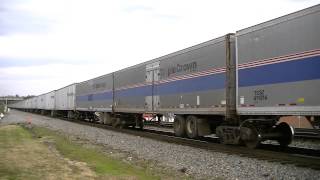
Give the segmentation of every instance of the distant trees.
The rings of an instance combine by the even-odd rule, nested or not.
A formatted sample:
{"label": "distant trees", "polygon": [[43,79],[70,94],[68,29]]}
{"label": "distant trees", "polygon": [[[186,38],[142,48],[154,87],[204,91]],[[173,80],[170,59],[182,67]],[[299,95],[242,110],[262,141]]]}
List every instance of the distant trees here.
{"label": "distant trees", "polygon": [[28,95],[23,97],[24,99],[28,99],[36,96],[34,95]]}
{"label": "distant trees", "polygon": [[11,95],[5,96],[3,97],[8,97],[8,98],[12,97],[19,98],[28,99],[36,96],[34,95],[21,96],[17,94],[15,95]]}

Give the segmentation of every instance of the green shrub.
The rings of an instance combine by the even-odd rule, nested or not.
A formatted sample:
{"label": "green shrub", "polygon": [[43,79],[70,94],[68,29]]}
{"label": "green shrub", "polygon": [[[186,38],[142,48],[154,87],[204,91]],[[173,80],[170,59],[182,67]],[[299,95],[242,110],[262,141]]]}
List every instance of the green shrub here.
{"label": "green shrub", "polygon": [[5,104],[1,103],[0,104],[0,113],[4,113],[5,109]]}

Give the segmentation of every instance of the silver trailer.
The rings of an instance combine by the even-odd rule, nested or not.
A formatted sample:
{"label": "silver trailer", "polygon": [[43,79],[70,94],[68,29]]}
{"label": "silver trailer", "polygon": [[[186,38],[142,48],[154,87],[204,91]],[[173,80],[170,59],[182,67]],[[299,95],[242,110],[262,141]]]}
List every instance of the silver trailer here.
{"label": "silver trailer", "polygon": [[152,94],[152,90],[146,80],[146,67],[145,62],[141,64],[137,65],[118,71],[114,73],[114,108],[115,112],[142,113],[146,111],[145,107],[145,97]]}
{"label": "silver trailer", "polygon": [[45,109],[46,103],[46,99],[45,94],[43,94],[38,96],[37,97],[37,104],[36,109],[43,110]]}
{"label": "silver trailer", "polygon": [[[205,42],[200,44],[153,60],[130,67],[113,73],[114,94],[110,93],[111,86],[106,90],[97,91],[93,90],[89,94],[93,97],[100,97],[100,101],[110,100],[113,99],[113,113],[117,114],[125,120],[119,124],[127,124],[131,125],[135,122],[141,125],[141,121],[136,117],[146,113],[160,116],[167,114],[219,115],[215,122],[208,119],[202,119],[198,129],[198,133],[193,136],[210,134],[210,123],[220,122],[225,115],[227,98],[225,90],[226,82],[226,59],[235,66],[234,36],[230,33],[229,35]],[[104,79],[104,83],[111,85],[112,81],[110,73],[109,79]],[[230,72],[235,83],[235,68]],[[235,86],[233,86],[234,92],[234,106],[235,104]],[[92,102],[88,104],[93,106],[96,102]],[[85,101],[88,97],[83,97]],[[108,105],[112,105],[110,101]],[[90,109],[96,108],[94,106]],[[108,96],[105,95],[109,92]]]}
{"label": "silver trailer", "polygon": [[75,110],[75,97],[76,83],[69,85],[65,87],[59,89],[55,91],[55,110],[61,110],[66,111],[71,110]]}
{"label": "silver trailer", "polygon": [[30,99],[26,99],[21,102],[23,102],[21,106],[21,109],[29,109],[30,107]]}
{"label": "silver trailer", "polygon": [[108,74],[96,78],[79,83],[76,86],[76,110],[81,111],[91,111],[110,112],[112,111],[113,95],[113,74]]}
{"label": "silver trailer", "polygon": [[320,28],[320,4],[285,16],[238,31],[236,33],[237,85],[237,108],[239,128],[232,128],[229,126],[221,126],[217,128],[217,134],[223,141],[227,140],[229,142],[237,138],[245,142],[248,147],[256,147],[262,141],[270,139],[279,141],[280,145],[286,146],[291,143],[294,132],[293,128],[287,123],[280,121],[282,117],[298,115],[302,115],[306,116],[311,120],[319,119],[320,111],[320,99],[317,95],[320,87],[320,38],[319,34]]}
{"label": "silver trailer", "polygon": [[26,100],[25,107],[27,109],[32,109],[32,100],[33,102],[32,98],[30,98]]}
{"label": "silver trailer", "polygon": [[37,105],[38,107],[38,96],[31,98],[31,103],[30,108],[34,110],[38,109]]}
{"label": "silver trailer", "polygon": [[[149,96],[146,97],[146,103],[148,106],[148,110],[164,113],[185,114],[207,114],[224,115],[226,106],[226,95],[225,91],[226,83],[226,53],[227,49],[226,36],[223,36],[171,54],[155,59],[151,64],[146,64],[146,73],[147,81],[152,81],[153,99]],[[234,49],[234,39],[231,34],[230,39],[230,60],[235,62]],[[153,101],[153,106],[150,104]]]}
{"label": "silver trailer", "polygon": [[320,86],[320,4],[267,22],[241,30],[236,33],[238,72],[238,114],[243,115],[320,115],[320,95],[318,97]]}
{"label": "silver trailer", "polygon": [[28,99],[26,100],[24,100],[20,102],[20,107],[18,108],[23,109],[28,109]]}
{"label": "silver trailer", "polygon": [[21,101],[19,101],[13,104],[9,104],[8,107],[11,108],[24,109],[24,106],[25,100]]}
{"label": "silver trailer", "polygon": [[47,110],[54,110],[55,108],[55,91],[51,91],[51,92],[44,94],[45,98],[45,104],[44,109]]}
{"label": "silver trailer", "polygon": [[[226,45],[225,36],[218,38],[159,58],[147,62],[115,72],[115,77],[114,81],[115,87],[115,112],[159,113],[192,114],[215,114],[224,115],[226,102],[225,91],[226,71],[225,67],[226,63]],[[234,51],[231,51],[232,61],[235,61]],[[234,50],[234,41],[232,36],[231,43]]]}

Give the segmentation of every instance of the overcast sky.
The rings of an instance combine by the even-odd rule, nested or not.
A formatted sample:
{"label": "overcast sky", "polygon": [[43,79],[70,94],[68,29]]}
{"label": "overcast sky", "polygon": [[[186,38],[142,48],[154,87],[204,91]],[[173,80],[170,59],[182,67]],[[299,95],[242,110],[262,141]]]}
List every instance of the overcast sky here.
{"label": "overcast sky", "polygon": [[320,0],[228,0],[221,1],[207,0],[98,0],[0,0],[0,96],[7,95],[37,95],[54,90],[72,83],[86,80],[173,52],[259,23],[299,10],[318,4]]}

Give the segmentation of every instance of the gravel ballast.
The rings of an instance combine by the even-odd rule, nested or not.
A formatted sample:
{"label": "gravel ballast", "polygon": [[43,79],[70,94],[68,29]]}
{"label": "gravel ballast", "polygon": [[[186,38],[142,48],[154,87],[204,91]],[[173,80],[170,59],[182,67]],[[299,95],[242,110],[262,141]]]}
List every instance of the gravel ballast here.
{"label": "gravel ballast", "polygon": [[213,179],[217,178],[228,179],[319,179],[320,175],[320,171],[299,167],[292,165],[285,165],[278,163],[264,161],[260,160],[221,153],[185,146],[156,141],[151,139],[130,135],[107,130],[88,126],[66,121],[38,115],[12,110],[4,119],[0,120],[1,124],[29,122],[35,125],[52,129],[63,133],[69,136],[74,136],[78,138],[84,139],[97,144],[106,145],[118,150],[127,152],[141,159],[149,160],[157,162],[160,166],[164,166],[175,170],[184,172],[191,175],[197,179]]}

